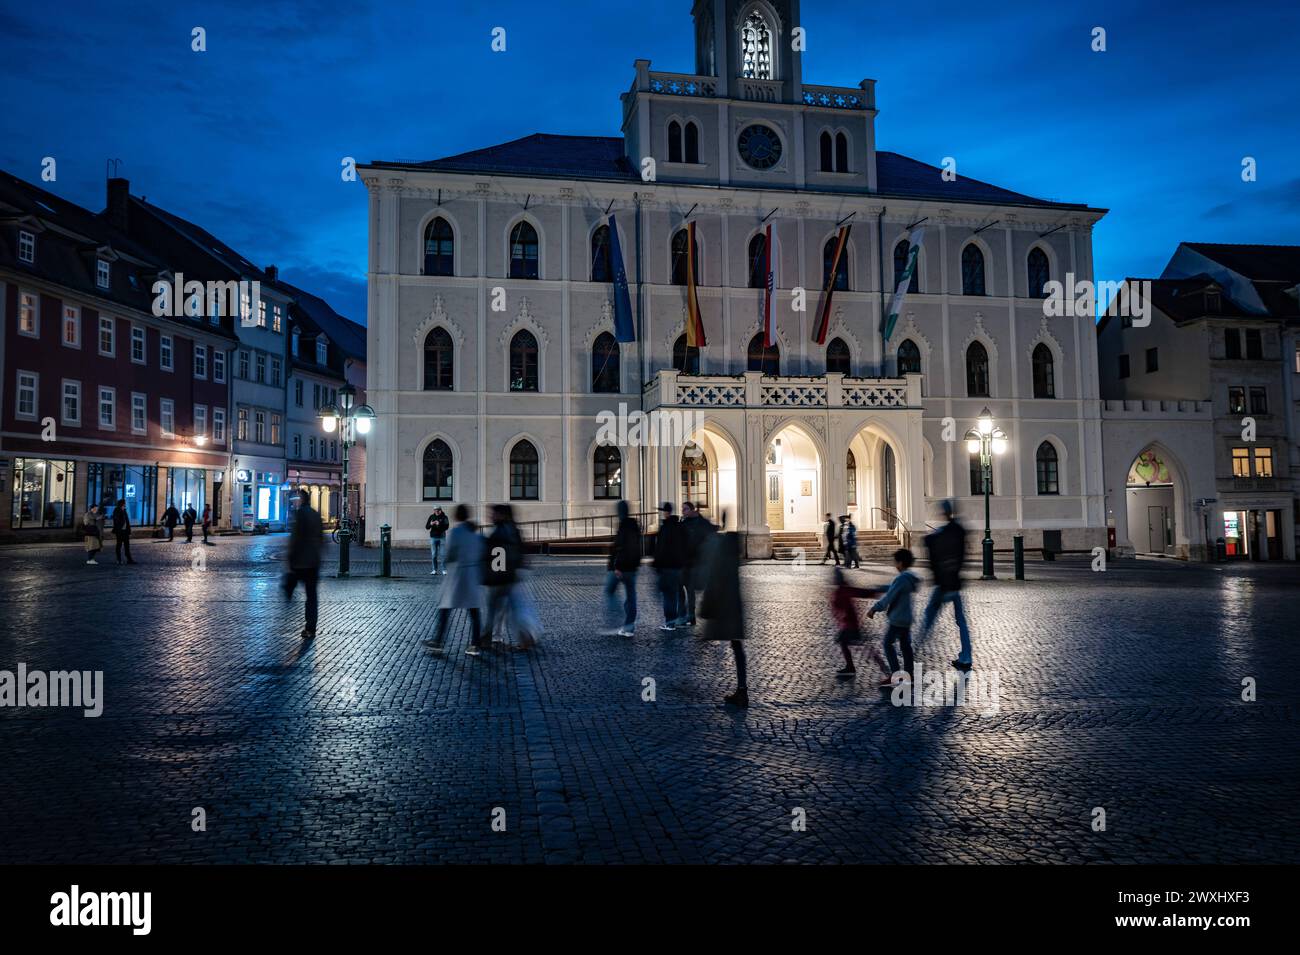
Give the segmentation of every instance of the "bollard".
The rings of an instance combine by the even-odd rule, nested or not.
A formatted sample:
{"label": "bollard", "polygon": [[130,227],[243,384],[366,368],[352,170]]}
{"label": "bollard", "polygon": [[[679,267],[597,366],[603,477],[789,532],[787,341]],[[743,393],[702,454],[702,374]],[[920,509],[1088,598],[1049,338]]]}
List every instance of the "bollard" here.
{"label": "bollard", "polygon": [[1014,559],[1014,578],[1018,580],[1024,580],[1024,539],[1022,535],[1017,535],[1013,537]]}
{"label": "bollard", "polygon": [[385,522],[380,529],[380,577],[391,577],[391,526]]}

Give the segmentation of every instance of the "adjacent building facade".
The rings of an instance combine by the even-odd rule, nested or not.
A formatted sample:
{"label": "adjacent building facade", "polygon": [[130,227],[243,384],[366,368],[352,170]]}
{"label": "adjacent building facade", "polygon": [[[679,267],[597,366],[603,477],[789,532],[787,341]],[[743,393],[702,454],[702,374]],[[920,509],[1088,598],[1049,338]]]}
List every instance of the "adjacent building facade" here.
{"label": "adjacent building facade", "polygon": [[[369,401],[377,412],[368,497],[371,538],[386,521],[399,541],[418,542],[431,504],[511,502],[519,520],[586,528],[581,519],[612,514],[618,497],[647,513],[661,501],[701,501],[713,518],[745,533],[750,556],[770,554],[773,535],[814,530],[825,512],[855,514],[860,526],[923,532],[941,498],[956,497],[969,519],[982,512],[981,480],[961,437],[986,407],[1011,438],[1010,449],[994,461],[992,523],[1000,547],[1022,532],[1032,547],[1056,530],[1067,549],[1104,545],[1106,530],[1093,316],[1048,318],[1043,304],[1049,281],[1092,276],[1091,230],[1103,210],[1034,199],[876,148],[874,81],[845,89],[807,84],[792,39],[800,4],[703,0],[695,6],[696,72],[661,73],[641,59],[622,101],[622,137],[535,136],[425,163],[374,162],[362,168],[370,196]],[[656,444],[602,439],[598,416],[675,413],[690,429]],[[637,341],[615,341],[615,229],[636,317]],[[883,339],[880,320],[909,257],[909,239],[920,239],[916,275],[892,336]],[[775,345],[767,348],[762,335],[763,261],[768,225],[776,254]],[[707,344],[690,348],[685,337],[692,272]],[[814,339],[823,309],[829,320],[824,343]]]}

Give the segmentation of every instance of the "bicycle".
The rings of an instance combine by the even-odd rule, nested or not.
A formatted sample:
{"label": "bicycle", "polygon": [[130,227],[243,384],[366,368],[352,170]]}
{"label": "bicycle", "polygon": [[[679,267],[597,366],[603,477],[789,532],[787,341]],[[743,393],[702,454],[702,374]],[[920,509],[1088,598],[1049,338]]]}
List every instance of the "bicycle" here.
{"label": "bicycle", "polygon": [[347,520],[340,520],[337,525],[332,531],[330,536],[333,543],[339,543],[340,533],[346,531],[350,534],[352,539],[356,540],[356,529],[351,521]]}

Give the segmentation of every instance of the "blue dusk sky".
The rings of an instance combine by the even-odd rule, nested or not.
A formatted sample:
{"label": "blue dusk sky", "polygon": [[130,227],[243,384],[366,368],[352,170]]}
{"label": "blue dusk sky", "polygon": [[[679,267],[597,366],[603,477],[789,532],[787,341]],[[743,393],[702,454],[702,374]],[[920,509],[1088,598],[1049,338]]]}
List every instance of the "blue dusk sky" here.
{"label": "blue dusk sky", "polygon": [[[203,226],[257,263],[279,265],[286,279],[327,298],[344,315],[365,322],[366,200],[364,185],[340,181],[340,158],[426,160],[541,132],[618,136],[621,92],[630,86],[635,58],[651,59],[653,69],[694,72],[690,0],[664,3],[580,0],[559,4],[508,2],[166,2],[78,2],[7,4],[0,14],[0,168],[39,183],[42,157],[56,157],[58,180],[45,187],[94,210],[102,209],[106,159],[117,158],[135,193]],[[946,155],[958,158],[958,172],[1028,194],[1111,209],[1094,234],[1097,279],[1157,275],[1179,241],[1300,244],[1300,172],[1296,112],[1300,96],[1300,7],[1292,3],[1133,3],[876,4],[806,0],[804,76],[809,83],[853,86],[866,76],[877,80],[877,146],[938,165]],[[507,29],[507,52],[491,52],[491,32],[498,25]],[[1107,52],[1091,52],[1091,33],[1099,25],[1107,30]],[[206,28],[207,53],[191,52],[191,29]],[[1258,181],[1241,181],[1244,156],[1257,160]]]}

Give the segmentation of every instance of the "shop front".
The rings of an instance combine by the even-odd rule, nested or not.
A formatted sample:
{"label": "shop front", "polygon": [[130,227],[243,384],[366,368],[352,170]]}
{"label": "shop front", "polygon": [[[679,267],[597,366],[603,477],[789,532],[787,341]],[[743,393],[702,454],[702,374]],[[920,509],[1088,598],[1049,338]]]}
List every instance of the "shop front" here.
{"label": "shop front", "polygon": [[1293,540],[1293,531],[1290,526],[1291,510],[1287,501],[1249,501],[1227,502],[1223,511],[1220,535],[1224,542],[1224,553],[1227,558],[1263,561],[1294,559],[1293,548],[1287,545]]}
{"label": "shop front", "polygon": [[13,459],[12,473],[11,528],[15,530],[32,529],[59,529],[72,528],[78,521],[75,496],[76,462],[71,460],[23,457]]}
{"label": "shop front", "polygon": [[232,504],[232,524],[247,532],[284,530],[286,524],[284,497],[285,488],[282,471],[260,470],[250,467],[235,468]]}
{"label": "shop front", "polygon": [[110,515],[119,500],[123,500],[132,526],[139,527],[157,524],[158,520],[157,492],[159,467],[152,465],[140,465],[115,462],[90,462],[87,466],[87,484],[86,499],[89,504],[100,504],[102,514]]}

